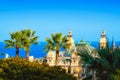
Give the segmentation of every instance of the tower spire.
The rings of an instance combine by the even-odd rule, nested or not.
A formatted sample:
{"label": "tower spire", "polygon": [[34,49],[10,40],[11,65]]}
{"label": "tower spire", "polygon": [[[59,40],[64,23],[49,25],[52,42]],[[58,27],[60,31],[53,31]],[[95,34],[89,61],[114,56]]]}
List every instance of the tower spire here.
{"label": "tower spire", "polygon": [[72,37],[72,31],[69,31],[67,36],[70,37]]}
{"label": "tower spire", "polygon": [[70,44],[70,49],[74,47],[75,46],[74,41],[74,39],[72,37],[72,31],[69,31],[67,36],[68,42],[67,40],[67,44]]}
{"label": "tower spire", "polygon": [[107,47],[107,43],[106,34],[104,30],[102,30],[101,37],[100,41],[99,48],[102,49]]}
{"label": "tower spire", "polygon": [[114,37],[112,35],[112,51],[113,53],[116,47],[114,40]]}
{"label": "tower spire", "polygon": [[104,37],[106,36],[105,30],[102,30],[101,36]]}

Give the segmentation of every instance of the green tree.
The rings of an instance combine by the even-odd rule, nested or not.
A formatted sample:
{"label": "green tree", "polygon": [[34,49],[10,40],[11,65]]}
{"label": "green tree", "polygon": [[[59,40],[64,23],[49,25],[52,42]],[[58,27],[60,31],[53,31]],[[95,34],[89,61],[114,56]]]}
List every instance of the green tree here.
{"label": "green tree", "polygon": [[16,57],[20,56],[19,55],[19,48],[22,48],[22,42],[24,39],[22,37],[22,33],[19,31],[15,32],[10,33],[10,38],[11,36],[10,40],[6,40],[4,41],[6,45],[7,44],[5,47],[6,48],[12,48],[12,47],[16,48]]}
{"label": "green tree", "polygon": [[116,71],[113,75],[112,73],[113,80],[120,80],[120,69],[116,69]]}
{"label": "green tree", "polygon": [[30,47],[32,44],[38,44],[40,42],[37,42],[37,41],[39,37],[37,36],[35,36],[35,34],[36,32],[29,29],[26,29],[21,31],[24,38],[24,40],[22,44],[23,44],[23,47],[26,52],[26,59],[28,60],[29,59],[29,55]]}
{"label": "green tree", "polygon": [[65,48],[69,48],[69,44],[65,43],[67,42],[67,37],[62,35],[62,33],[57,33],[55,34],[51,34],[51,38],[46,38],[47,45],[45,47],[45,51],[54,50],[56,51],[56,59],[55,57],[56,61],[55,59],[55,64],[57,67],[58,63],[58,60],[59,52],[61,49],[62,48],[67,49]]}
{"label": "green tree", "polygon": [[[101,69],[102,73],[100,77],[101,78],[103,78],[100,80],[104,80],[103,77],[105,77],[109,80],[114,80],[112,76],[110,76],[116,72],[116,69],[120,69],[120,64],[119,66],[120,58],[120,50],[118,48],[114,49],[114,50],[113,52],[113,48],[105,48],[107,49],[99,50],[98,52],[101,58],[100,57],[101,63],[102,71]],[[105,72],[107,73],[104,73]]]}
{"label": "green tree", "polygon": [[[108,48],[105,49],[102,49],[98,50],[98,54],[97,55],[99,56],[93,57],[92,55],[85,53],[79,54],[81,58],[81,61],[82,59],[84,66],[85,64],[87,71],[88,69],[87,73],[89,72],[93,72],[91,75],[94,76],[94,72],[95,72],[95,74],[98,79],[99,80],[114,80],[112,76],[112,74],[114,74],[116,70],[116,69],[120,69],[119,60],[120,62],[120,51],[119,49],[115,49],[113,52],[112,49]],[[92,77],[92,80],[94,80],[94,77]]]}
{"label": "green tree", "polygon": [[[92,55],[86,52],[86,53],[79,53],[80,56],[82,61],[82,66],[84,66],[85,69],[86,69],[86,71],[84,71],[84,75],[86,75],[86,77],[85,80],[94,80],[95,77],[95,73],[98,68],[100,69],[100,66],[99,66],[99,58],[98,57],[94,57]],[[87,79],[88,77],[89,79]],[[81,64],[81,63],[80,63]],[[91,77],[90,76],[91,76]],[[91,78],[91,79],[90,79]]]}
{"label": "green tree", "polygon": [[0,59],[0,79],[3,80],[76,80],[76,79],[73,75],[67,74],[65,70],[62,68],[58,66],[48,66],[48,65],[44,63],[45,64],[40,64],[38,61],[30,62],[24,59],[20,58],[11,58],[7,59]]}

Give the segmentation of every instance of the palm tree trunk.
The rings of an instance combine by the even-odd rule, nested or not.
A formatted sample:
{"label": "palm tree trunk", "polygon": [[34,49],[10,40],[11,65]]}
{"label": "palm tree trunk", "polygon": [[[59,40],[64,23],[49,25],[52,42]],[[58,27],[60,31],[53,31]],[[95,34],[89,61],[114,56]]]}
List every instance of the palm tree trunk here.
{"label": "palm tree trunk", "polygon": [[26,60],[29,60],[29,51],[26,51]]}
{"label": "palm tree trunk", "polygon": [[93,72],[92,80],[95,80],[95,71],[93,69],[92,73]]}
{"label": "palm tree trunk", "polygon": [[58,62],[59,50],[56,51],[56,55],[55,66],[59,65],[58,64]]}
{"label": "palm tree trunk", "polygon": [[20,57],[19,56],[19,49],[20,48],[16,47],[16,58]]}

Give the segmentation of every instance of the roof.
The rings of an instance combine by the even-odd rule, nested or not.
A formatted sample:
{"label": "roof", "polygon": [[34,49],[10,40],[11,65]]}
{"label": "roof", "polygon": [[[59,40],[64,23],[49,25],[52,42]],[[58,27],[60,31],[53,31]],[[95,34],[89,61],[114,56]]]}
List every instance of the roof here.
{"label": "roof", "polygon": [[76,49],[78,53],[82,53],[86,52],[91,54],[92,51],[96,49],[95,48],[91,46],[89,45],[91,44],[89,44],[83,40],[82,40],[79,42],[78,43],[76,46]]}
{"label": "roof", "polygon": [[[47,54],[46,57],[55,57],[56,55],[56,51],[54,51],[50,50]],[[64,56],[62,55],[66,52],[64,51],[59,51],[59,56]]]}
{"label": "roof", "polygon": [[64,57],[71,57],[71,54],[67,53],[66,54],[65,52]]}

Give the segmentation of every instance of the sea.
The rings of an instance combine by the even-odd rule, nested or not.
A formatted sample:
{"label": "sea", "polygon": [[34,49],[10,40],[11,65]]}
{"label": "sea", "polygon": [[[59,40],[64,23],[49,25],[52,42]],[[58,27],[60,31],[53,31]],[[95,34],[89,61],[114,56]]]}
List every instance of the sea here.
{"label": "sea", "polygon": [[[34,58],[41,58],[46,56],[47,52],[44,51],[44,47],[46,44],[46,42],[40,42],[40,43],[36,45],[32,45],[30,48],[29,56],[34,56]],[[15,48],[8,48],[10,49],[6,48],[5,47],[6,44],[4,42],[0,42],[0,54],[3,53],[4,53],[4,55],[0,55],[0,58],[5,58],[6,54],[10,57],[14,57],[15,55]],[[98,49],[99,45],[99,42],[95,41],[87,41],[90,45],[97,49]],[[19,56],[25,58],[26,55],[24,49],[21,49],[20,47],[19,52]],[[114,45],[119,46],[120,44],[120,43],[119,41],[114,43],[116,44]],[[112,42],[109,42],[110,45],[108,46],[111,46]],[[76,44],[79,42],[75,42]]]}

